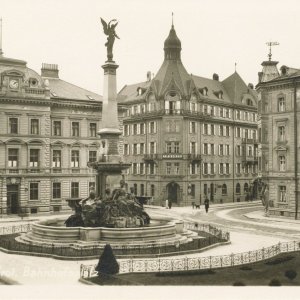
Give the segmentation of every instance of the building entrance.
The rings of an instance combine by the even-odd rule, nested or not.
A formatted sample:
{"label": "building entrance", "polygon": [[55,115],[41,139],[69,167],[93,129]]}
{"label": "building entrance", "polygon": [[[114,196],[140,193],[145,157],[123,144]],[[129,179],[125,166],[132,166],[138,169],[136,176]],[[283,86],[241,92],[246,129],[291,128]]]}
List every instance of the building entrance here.
{"label": "building entrance", "polygon": [[7,214],[17,214],[19,209],[19,185],[15,184],[9,184],[11,185],[7,185]]}
{"label": "building entrance", "polygon": [[177,203],[179,197],[179,193],[180,189],[178,184],[175,182],[170,182],[167,186],[167,193],[168,197],[167,199],[173,203]]}

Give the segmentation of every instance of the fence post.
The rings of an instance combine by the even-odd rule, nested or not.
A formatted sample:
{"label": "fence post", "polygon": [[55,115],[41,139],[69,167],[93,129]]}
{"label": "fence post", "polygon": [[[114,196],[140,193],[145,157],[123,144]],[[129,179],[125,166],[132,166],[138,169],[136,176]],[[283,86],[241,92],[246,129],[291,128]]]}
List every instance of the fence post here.
{"label": "fence post", "polygon": [[263,246],[262,251],[262,260],[264,260],[265,256],[265,248]]}
{"label": "fence post", "polygon": [[189,258],[185,257],[185,270],[188,270],[188,259]]}
{"label": "fence post", "polygon": [[234,253],[232,253],[231,256],[231,266],[234,266]]}
{"label": "fence post", "polygon": [[210,270],[212,268],[211,261],[212,256],[210,256]]}

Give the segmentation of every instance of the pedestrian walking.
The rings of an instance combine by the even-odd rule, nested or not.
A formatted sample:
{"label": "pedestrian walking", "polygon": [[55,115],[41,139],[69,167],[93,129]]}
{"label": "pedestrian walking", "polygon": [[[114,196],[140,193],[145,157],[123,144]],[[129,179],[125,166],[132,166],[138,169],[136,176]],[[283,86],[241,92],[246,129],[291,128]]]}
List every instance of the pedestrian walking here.
{"label": "pedestrian walking", "polygon": [[172,206],[172,201],[170,200],[168,200],[168,206],[170,210]]}
{"label": "pedestrian walking", "polygon": [[207,197],[204,202],[206,213],[208,213],[209,205],[209,201]]}

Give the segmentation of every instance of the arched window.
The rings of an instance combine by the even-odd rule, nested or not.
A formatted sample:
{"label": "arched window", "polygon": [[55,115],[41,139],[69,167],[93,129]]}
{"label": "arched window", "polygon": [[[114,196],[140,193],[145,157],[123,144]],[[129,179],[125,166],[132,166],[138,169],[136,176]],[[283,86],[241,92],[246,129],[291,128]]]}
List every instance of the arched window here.
{"label": "arched window", "polygon": [[245,183],[244,186],[244,193],[248,193],[249,188],[248,183]]}
{"label": "arched window", "polygon": [[227,188],[226,184],[223,184],[222,187],[222,195],[227,195]]}
{"label": "arched window", "polygon": [[240,194],[241,190],[240,184],[238,182],[236,185],[236,194]]}

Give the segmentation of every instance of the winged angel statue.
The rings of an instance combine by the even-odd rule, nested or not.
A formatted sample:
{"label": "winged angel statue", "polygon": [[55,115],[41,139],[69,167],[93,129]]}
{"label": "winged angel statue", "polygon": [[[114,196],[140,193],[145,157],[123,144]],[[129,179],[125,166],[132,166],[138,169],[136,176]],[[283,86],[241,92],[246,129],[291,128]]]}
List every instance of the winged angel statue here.
{"label": "winged angel statue", "polygon": [[107,41],[105,44],[105,45],[107,48],[107,57],[108,61],[113,61],[113,46],[115,39],[116,38],[120,39],[119,38],[115,31],[115,27],[116,27],[118,23],[116,19],[111,20],[108,24],[101,18],[100,17],[103,28],[105,35],[107,35]]}

